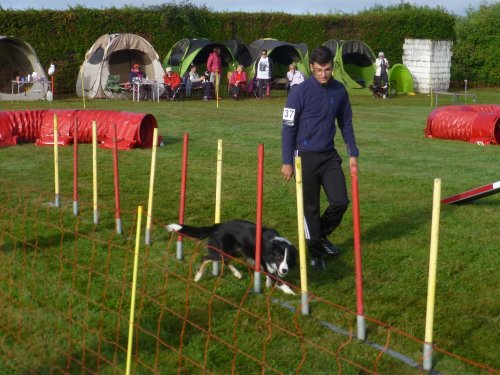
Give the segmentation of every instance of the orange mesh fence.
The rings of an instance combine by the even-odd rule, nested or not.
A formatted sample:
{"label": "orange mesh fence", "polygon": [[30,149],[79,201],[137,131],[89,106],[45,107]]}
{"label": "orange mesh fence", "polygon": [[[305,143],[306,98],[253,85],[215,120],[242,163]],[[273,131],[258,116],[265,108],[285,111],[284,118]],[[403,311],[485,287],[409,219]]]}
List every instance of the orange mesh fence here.
{"label": "orange mesh fence", "polygon": [[[141,245],[133,341],[132,373],[139,374],[333,374],[405,374],[422,373],[422,341],[402,331],[367,317],[369,341],[363,342],[356,339],[356,312],[310,293],[311,316],[302,316],[299,296],[286,295],[276,288],[264,289],[262,294],[253,293],[254,268],[235,258],[234,263],[243,274],[242,281],[233,277],[226,264],[221,264],[221,276],[215,277],[208,271],[198,283],[192,281],[200,259],[206,250],[203,243],[184,238],[184,260],[176,260],[176,234],[171,235],[162,229],[165,224],[153,219],[153,240],[150,246]],[[97,227],[92,221],[92,204],[81,205],[81,216],[75,217],[69,204],[55,209],[47,197],[26,193],[0,197],[0,374],[58,374],[62,373],[125,374],[136,224],[136,212],[122,212],[124,235],[116,235],[113,208],[100,207],[102,221]],[[499,374],[496,370],[457,356],[435,347],[436,371],[444,373],[482,373]]]}

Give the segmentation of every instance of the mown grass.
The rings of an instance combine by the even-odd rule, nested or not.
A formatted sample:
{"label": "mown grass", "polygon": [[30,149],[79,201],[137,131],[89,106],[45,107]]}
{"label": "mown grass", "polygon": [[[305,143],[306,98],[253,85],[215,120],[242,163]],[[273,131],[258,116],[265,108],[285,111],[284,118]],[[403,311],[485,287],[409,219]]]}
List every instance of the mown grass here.
{"label": "mown grass", "polygon": [[[132,251],[120,252],[133,246],[135,208],[139,205],[147,206],[151,149],[119,152],[121,200],[125,237],[114,236],[112,151],[99,149],[99,201],[104,214],[97,229],[92,225],[92,146],[80,145],[80,197],[82,212],[76,225],[71,213],[72,191],[72,148],[60,148],[62,212],[43,206],[38,196],[50,197],[54,189],[52,148],[25,144],[0,150],[2,212],[12,205],[24,215],[13,223],[2,214],[2,299],[16,303],[2,308],[2,316],[10,316],[0,329],[2,373],[46,373],[58,363],[64,369],[68,347],[78,359],[78,348],[94,347],[117,363],[124,364],[124,352],[115,346],[126,347],[127,322],[109,311],[126,311],[129,277],[123,270],[131,268]],[[424,138],[423,130],[431,109],[428,95],[398,96],[385,101],[352,94],[355,128],[360,150],[359,168],[365,309],[366,315],[422,339],[424,335],[433,180],[441,177],[443,198],[500,179],[500,149],[496,146],[483,147],[463,142]],[[177,348],[182,325],[176,314],[185,315],[186,279],[200,256],[198,248],[186,243],[189,262],[178,264],[165,250],[169,238],[160,226],[178,219],[183,134],[189,133],[189,157],[185,222],[207,225],[214,221],[216,153],[218,139],[224,140],[221,219],[240,218],[255,220],[257,152],[259,142],[265,146],[264,223],[297,243],[295,187],[281,178],[280,121],[284,98],[278,97],[267,100],[221,101],[218,109],[213,102],[132,102],[105,100],[86,101],[86,108],[146,112],[154,115],[168,146],[158,149],[154,205],[153,244],[145,257],[138,287],[143,289],[138,322],[155,332],[158,318],[167,306],[173,311],[161,324],[159,336]],[[499,325],[498,235],[500,196],[494,195],[466,205],[441,207],[434,341],[442,349],[494,368],[500,367],[497,353]],[[301,373],[334,373],[338,362],[330,355],[313,350],[248,315],[239,316],[238,310],[222,300],[212,301],[212,320],[207,318],[207,292],[190,286],[190,318],[203,326],[211,325],[213,332],[260,358],[263,354],[262,337],[271,336],[265,347],[267,361],[284,373],[294,373],[303,352],[307,351]],[[339,258],[329,259],[326,273],[309,273],[309,291],[323,299],[355,311],[352,217],[349,210],[341,226],[331,237],[343,250]],[[206,336],[188,325],[183,350],[185,356],[206,363],[208,370],[227,374],[234,362],[236,373],[256,373],[261,369],[241,353],[227,353],[227,347],[212,339],[205,354]],[[345,340],[317,323],[322,320],[346,327],[350,318],[328,305],[312,300],[312,317],[297,317],[280,307],[271,309],[280,323],[294,331],[297,318],[307,340],[339,345]],[[227,271],[219,282],[207,275],[199,284],[206,289],[218,288],[218,294],[266,315],[271,297],[240,299],[252,281],[247,277],[238,284]],[[82,102],[73,98],[57,98],[53,103],[1,103],[3,110],[50,108],[82,108]],[[445,373],[476,373],[474,369],[450,357],[436,353],[436,370]],[[159,362],[155,339],[142,331],[138,358],[145,363]],[[371,362],[377,353],[359,342],[348,346],[343,354],[362,363]],[[385,355],[378,365],[382,374],[413,374],[415,370]],[[412,358],[418,358],[422,345],[395,338],[390,347]],[[161,353],[161,373],[177,373],[178,357],[173,351]],[[480,103],[500,103],[499,90],[477,90]],[[16,327],[15,321],[23,326],[18,331],[31,337],[31,345],[22,345],[5,327]],[[92,240],[64,233],[57,226],[45,228],[41,223],[58,222]],[[112,369],[87,352],[87,368]],[[385,330],[368,325],[368,338],[384,340]],[[72,325],[55,312],[61,309],[85,321]],[[182,373],[196,373],[201,370],[188,361],[182,361]],[[162,269],[178,275],[166,290]],[[298,270],[294,270],[288,280],[300,286]],[[341,154],[345,154],[342,140],[338,135],[335,141]],[[297,306],[297,298],[273,295]],[[344,364],[343,373],[359,373]],[[100,335],[115,339],[98,343]],[[80,372],[74,363],[68,372]]]}

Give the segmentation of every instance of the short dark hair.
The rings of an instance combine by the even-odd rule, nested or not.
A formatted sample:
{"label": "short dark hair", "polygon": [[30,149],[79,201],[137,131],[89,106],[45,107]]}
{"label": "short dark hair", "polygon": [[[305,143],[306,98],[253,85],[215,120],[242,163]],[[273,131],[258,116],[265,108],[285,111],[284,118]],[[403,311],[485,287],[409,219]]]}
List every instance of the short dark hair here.
{"label": "short dark hair", "polygon": [[317,64],[323,65],[329,63],[333,63],[333,60],[334,56],[332,51],[327,47],[323,46],[319,46],[312,50],[310,57],[310,64],[319,63]]}

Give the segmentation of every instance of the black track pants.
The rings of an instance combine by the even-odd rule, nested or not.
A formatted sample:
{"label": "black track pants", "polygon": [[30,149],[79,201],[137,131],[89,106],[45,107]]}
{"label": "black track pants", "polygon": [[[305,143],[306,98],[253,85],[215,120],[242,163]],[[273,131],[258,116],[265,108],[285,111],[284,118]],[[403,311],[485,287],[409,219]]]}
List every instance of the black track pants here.
{"label": "black track pants", "polygon": [[[318,256],[324,254],[318,244],[320,239],[329,235],[340,224],[349,203],[345,178],[341,165],[342,161],[337,152],[333,151],[324,153],[316,153],[299,151],[298,154],[301,158],[302,164],[303,198],[304,202],[305,232],[309,251],[312,256]],[[326,194],[328,206],[320,217],[320,198],[321,186]]]}

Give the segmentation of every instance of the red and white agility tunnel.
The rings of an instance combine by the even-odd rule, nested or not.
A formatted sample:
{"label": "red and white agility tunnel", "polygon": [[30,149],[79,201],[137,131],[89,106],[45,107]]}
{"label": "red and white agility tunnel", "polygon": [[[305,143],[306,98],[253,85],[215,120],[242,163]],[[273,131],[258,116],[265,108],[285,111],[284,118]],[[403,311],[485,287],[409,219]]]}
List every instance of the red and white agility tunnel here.
{"label": "red and white agility tunnel", "polygon": [[441,138],[455,140],[459,140],[486,145],[491,144],[500,145],[500,105],[486,104],[484,105],[457,105],[440,107],[431,112],[428,117],[425,132],[426,137],[433,138]]}
{"label": "red and white agility tunnel", "polygon": [[23,111],[0,111],[0,146],[11,146],[20,143],[34,142],[38,145],[54,145],[54,115],[57,115],[58,131],[58,145],[70,145],[73,141],[74,131],[76,122],[78,131],[77,137],[79,143],[92,143],[92,123],[96,120],[97,128],[97,140],[101,147],[108,148],[113,148],[113,128],[116,123],[118,139],[117,145],[119,149],[152,148],[154,128],[158,128],[155,117],[151,114],[98,110],[27,110]]}

